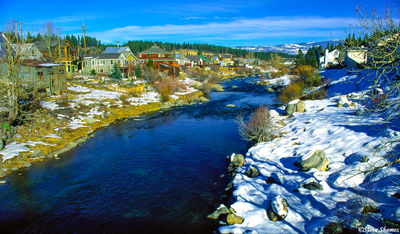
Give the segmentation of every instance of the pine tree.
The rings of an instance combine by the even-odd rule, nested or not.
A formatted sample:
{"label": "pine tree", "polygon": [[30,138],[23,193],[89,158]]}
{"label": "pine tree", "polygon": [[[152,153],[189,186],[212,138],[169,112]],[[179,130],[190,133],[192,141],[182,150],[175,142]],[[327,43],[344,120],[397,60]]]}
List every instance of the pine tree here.
{"label": "pine tree", "polygon": [[138,66],[135,72],[135,76],[138,78],[142,78],[143,77],[143,73],[141,67],[142,66]]}
{"label": "pine tree", "polygon": [[303,65],[307,64],[306,63],[305,56],[302,50],[300,49],[299,48],[298,55],[297,53],[295,64],[296,62],[296,66]]}
{"label": "pine tree", "polygon": [[121,72],[118,67],[117,63],[114,63],[111,74],[110,73],[110,77],[112,77],[112,78],[121,80],[122,79],[122,75]]}

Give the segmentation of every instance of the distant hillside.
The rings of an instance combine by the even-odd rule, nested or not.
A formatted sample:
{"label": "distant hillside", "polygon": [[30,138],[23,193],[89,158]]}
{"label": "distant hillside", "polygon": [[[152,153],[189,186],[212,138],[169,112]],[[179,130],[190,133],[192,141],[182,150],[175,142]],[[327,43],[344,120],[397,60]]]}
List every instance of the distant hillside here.
{"label": "distant hillside", "polygon": [[313,46],[321,46],[325,49],[329,42],[329,44],[335,43],[333,44],[335,45],[339,44],[340,40],[335,40],[333,41],[312,42],[298,43],[290,44],[286,44],[274,46],[240,46],[234,47],[232,48],[239,49],[257,52],[269,52],[286,53],[291,55],[295,55],[297,54],[299,49],[301,49],[304,53],[310,48]]}

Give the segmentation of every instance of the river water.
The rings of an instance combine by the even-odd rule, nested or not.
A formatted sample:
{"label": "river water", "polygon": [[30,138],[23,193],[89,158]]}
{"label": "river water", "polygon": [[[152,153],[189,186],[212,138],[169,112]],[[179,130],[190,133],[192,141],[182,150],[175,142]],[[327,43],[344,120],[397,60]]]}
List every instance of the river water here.
{"label": "river water", "polygon": [[[133,120],[118,123],[96,132],[95,136],[81,146],[61,155],[61,159],[37,163],[30,168],[24,169],[6,178],[8,183],[0,186],[0,231],[23,233],[194,233],[210,233],[216,228],[214,223],[205,217],[215,209],[230,178],[221,176],[226,170],[227,164],[226,157],[233,152],[246,153],[248,144],[240,138],[235,118],[239,114],[247,116],[259,105],[274,105],[274,98],[265,88],[252,84],[258,78],[246,78],[224,82],[225,92],[214,92],[210,94],[211,101],[205,104],[176,108],[166,112],[144,116],[141,121]],[[237,107],[226,107],[232,103]]]}

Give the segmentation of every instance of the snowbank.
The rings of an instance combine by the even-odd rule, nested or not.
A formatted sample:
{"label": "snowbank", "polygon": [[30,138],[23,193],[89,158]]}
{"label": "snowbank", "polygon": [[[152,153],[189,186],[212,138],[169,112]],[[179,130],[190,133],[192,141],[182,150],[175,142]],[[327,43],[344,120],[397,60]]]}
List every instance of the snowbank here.
{"label": "snowbank", "polygon": [[[389,169],[377,171],[375,174],[363,173],[387,162],[385,154],[376,148],[382,144],[399,136],[396,130],[383,131],[382,120],[376,115],[358,116],[355,108],[350,106],[337,107],[338,96],[332,96],[326,100],[305,101],[307,113],[296,113],[294,118],[273,115],[274,118],[287,122],[282,131],[286,133],[281,137],[269,142],[259,144],[249,149],[246,159],[246,165],[240,168],[233,181],[235,188],[233,195],[236,200],[231,207],[236,210],[236,214],[244,218],[244,223],[220,227],[219,232],[224,233],[320,233],[328,223],[339,221],[350,227],[356,228],[360,227],[363,217],[362,210],[365,206],[379,207],[385,205],[400,207],[400,201],[392,198],[393,194],[397,192],[399,187],[400,171],[399,165],[393,166]],[[324,150],[329,162],[329,170],[321,171],[314,169],[307,171],[301,171],[296,163],[317,150]],[[268,206],[276,197],[286,199],[289,205],[287,217],[282,221],[270,221],[267,215]],[[358,76],[345,74],[339,71],[332,71],[331,77],[335,79],[333,86],[336,91],[348,87],[348,82]],[[367,224],[371,227],[378,229],[382,227],[382,214],[368,214]],[[260,169],[261,176],[254,178],[249,178],[243,174],[250,166]],[[303,186],[312,182],[320,185],[322,189],[310,189]],[[357,86],[358,92],[362,92],[369,88],[367,81],[363,86]],[[269,184],[265,182],[271,177],[280,182]],[[284,212],[278,204],[273,203],[277,212]]]}

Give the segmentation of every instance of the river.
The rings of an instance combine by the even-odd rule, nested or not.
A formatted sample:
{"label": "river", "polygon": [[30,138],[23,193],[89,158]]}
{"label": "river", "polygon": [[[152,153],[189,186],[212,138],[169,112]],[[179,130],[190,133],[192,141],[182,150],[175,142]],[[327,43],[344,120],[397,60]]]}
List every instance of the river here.
{"label": "river", "polygon": [[[221,196],[230,178],[221,175],[225,173],[227,165],[226,157],[233,152],[244,154],[247,150],[247,143],[241,139],[235,119],[239,113],[247,116],[259,105],[273,105],[275,97],[267,92],[266,88],[252,84],[259,78],[246,78],[224,82],[225,92],[212,92],[208,103],[177,108],[161,113],[143,116],[141,120],[124,121],[97,131],[95,136],[80,146],[59,156],[62,159],[35,163],[32,168],[23,169],[7,177],[8,184],[0,185],[0,230],[21,233],[170,233],[211,233],[216,227],[213,221],[207,220],[206,215],[212,212],[221,201]],[[232,103],[236,107],[226,107]]]}

